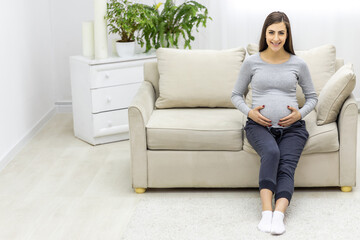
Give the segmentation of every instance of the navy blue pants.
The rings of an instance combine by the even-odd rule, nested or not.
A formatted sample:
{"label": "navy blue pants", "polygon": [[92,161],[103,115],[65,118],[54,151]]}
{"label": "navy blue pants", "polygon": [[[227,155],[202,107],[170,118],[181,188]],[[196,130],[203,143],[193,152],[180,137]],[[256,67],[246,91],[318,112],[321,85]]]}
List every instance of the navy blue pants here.
{"label": "navy blue pants", "polygon": [[300,120],[285,128],[281,128],[265,127],[248,118],[245,128],[247,139],[251,145],[261,158],[261,163],[259,175],[259,189],[270,189],[275,195],[275,202],[280,198],[284,198],[288,199],[290,204],[294,189],[294,178],[295,170],[304,147],[309,135],[306,129],[305,122],[304,120]]}

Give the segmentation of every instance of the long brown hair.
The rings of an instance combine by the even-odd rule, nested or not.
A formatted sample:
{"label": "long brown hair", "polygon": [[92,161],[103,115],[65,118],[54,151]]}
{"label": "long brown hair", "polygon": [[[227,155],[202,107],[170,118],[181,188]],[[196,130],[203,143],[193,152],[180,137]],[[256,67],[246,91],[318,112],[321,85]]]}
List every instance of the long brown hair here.
{"label": "long brown hair", "polygon": [[259,52],[261,52],[267,49],[268,45],[266,41],[266,29],[271,25],[275,23],[285,22],[283,23],[285,24],[287,31],[287,37],[286,41],[284,45],[284,49],[289,53],[295,55],[294,49],[293,48],[293,44],[291,30],[290,22],[287,16],[284,12],[277,11],[269,14],[265,20],[262,30],[261,36],[259,44]]}

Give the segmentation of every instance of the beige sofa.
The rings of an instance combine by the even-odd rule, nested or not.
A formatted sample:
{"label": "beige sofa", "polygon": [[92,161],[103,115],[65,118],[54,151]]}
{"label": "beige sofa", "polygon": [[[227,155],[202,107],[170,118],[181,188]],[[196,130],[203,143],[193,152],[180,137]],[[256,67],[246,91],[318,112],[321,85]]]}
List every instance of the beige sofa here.
{"label": "beige sofa", "polygon": [[[258,178],[260,163],[260,158],[246,140],[243,128],[247,118],[238,110],[232,106],[230,101],[231,91],[245,55],[245,50],[240,48],[235,50],[215,51],[161,49],[157,51],[158,62],[145,63],[143,83],[129,107],[129,119],[132,171],[132,186],[137,193],[143,193],[148,188],[231,188],[258,187]],[[331,44],[306,51],[296,51],[297,55],[304,58],[308,65],[319,97],[318,107],[304,118],[310,136],[300,159],[295,175],[295,187],[315,187],[334,186],[341,187],[341,191],[350,191],[356,183],[356,153],[358,108],[354,97],[351,93],[353,86],[346,85],[348,93],[344,97],[344,89],[339,92],[342,96],[334,96],[335,92],[327,81],[344,66],[344,61],[336,58],[335,48]],[[211,87],[205,88],[196,85],[204,79]],[[248,54],[256,53],[256,46],[248,45]],[[298,90],[299,107],[303,104],[302,93]],[[349,82],[354,85],[355,77],[352,72]],[[251,88],[246,100],[251,104]],[[199,91],[206,98],[198,99]],[[207,99],[217,99],[217,102],[207,102]],[[332,84],[342,84],[335,79]],[[337,103],[338,109],[332,109]],[[332,119],[328,118],[332,113]]]}

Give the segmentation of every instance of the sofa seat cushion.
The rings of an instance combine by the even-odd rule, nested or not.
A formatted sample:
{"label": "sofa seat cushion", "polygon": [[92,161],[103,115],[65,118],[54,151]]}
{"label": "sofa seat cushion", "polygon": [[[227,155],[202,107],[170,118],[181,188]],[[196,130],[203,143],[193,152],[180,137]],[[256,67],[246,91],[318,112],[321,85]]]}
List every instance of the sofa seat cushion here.
{"label": "sofa seat cushion", "polygon": [[146,126],[147,140],[148,148],[154,150],[222,150],[237,151],[242,150],[243,129],[243,125],[244,118],[242,113],[236,109],[210,108],[191,108],[187,109],[160,109],[154,110]]}
{"label": "sofa seat cushion", "polygon": [[[319,126],[317,124],[317,114],[315,110],[311,111],[304,119],[306,123],[306,128],[309,134],[309,137],[303,151],[303,154],[319,153],[334,152],[339,150],[339,145],[337,123],[335,122],[330,123]],[[245,137],[244,144],[244,150],[248,152],[256,153],[246,138],[246,134],[244,133]]]}

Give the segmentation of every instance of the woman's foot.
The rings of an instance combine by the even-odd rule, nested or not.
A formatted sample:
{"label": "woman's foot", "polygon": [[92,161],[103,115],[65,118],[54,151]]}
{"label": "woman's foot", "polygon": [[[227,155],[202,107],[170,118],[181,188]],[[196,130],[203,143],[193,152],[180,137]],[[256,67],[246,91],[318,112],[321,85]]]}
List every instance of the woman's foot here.
{"label": "woman's foot", "polygon": [[263,211],[262,213],[262,217],[260,223],[258,225],[258,229],[263,232],[269,233],[271,230],[271,226],[272,222],[273,212],[271,211]]}
{"label": "woman's foot", "polygon": [[271,234],[276,235],[280,235],[284,233],[285,231],[285,226],[283,221],[284,219],[284,213],[283,213],[279,211],[274,211],[272,219],[271,228]]}

